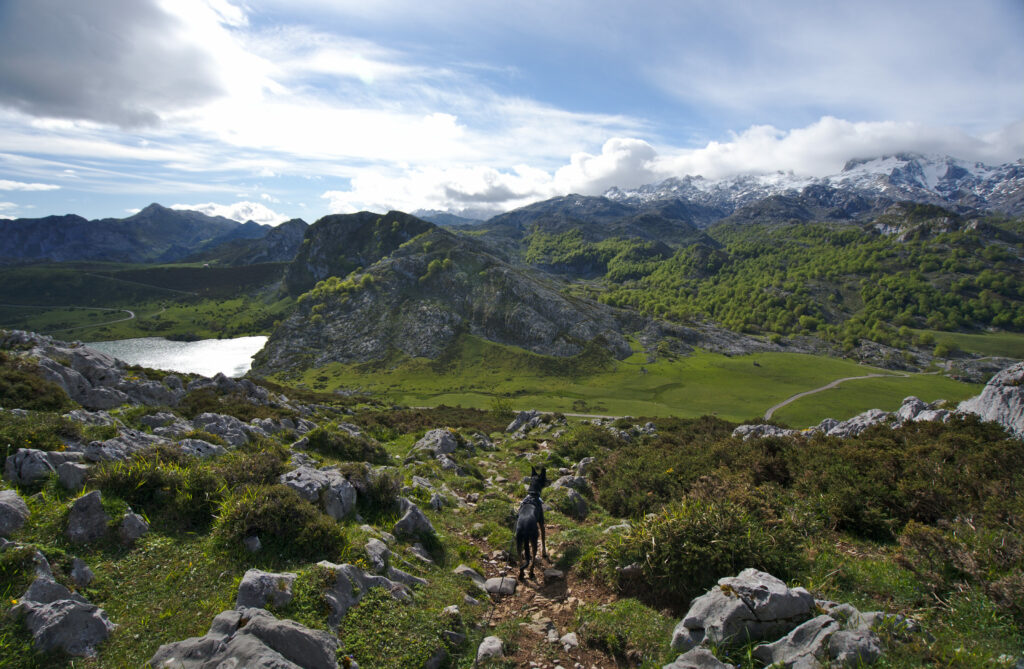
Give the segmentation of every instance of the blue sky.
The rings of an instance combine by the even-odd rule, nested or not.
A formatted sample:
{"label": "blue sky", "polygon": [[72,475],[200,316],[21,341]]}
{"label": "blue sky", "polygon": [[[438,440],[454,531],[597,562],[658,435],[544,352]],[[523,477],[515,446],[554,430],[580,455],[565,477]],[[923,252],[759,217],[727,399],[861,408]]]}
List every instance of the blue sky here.
{"label": "blue sky", "polygon": [[810,175],[835,174],[848,159],[915,150],[998,164],[1024,157],[1024,4],[1019,0],[966,2],[669,2],[582,0],[520,2],[287,0],[5,0],[0,1],[0,217],[32,217],[73,212],[89,217],[121,217],[153,201],[268,223],[348,211],[429,208],[484,215],[568,192],[598,194],[614,185],[628,187],[690,173],[714,177],[781,170]]}

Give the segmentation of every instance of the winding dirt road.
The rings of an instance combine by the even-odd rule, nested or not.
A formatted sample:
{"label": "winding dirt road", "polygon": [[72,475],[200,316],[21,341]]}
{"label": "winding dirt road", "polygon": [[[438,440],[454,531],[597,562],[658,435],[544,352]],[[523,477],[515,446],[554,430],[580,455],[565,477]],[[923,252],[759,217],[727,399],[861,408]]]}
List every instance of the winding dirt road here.
{"label": "winding dirt road", "polygon": [[877,373],[862,376],[848,377],[838,379],[818,388],[796,394],[769,408],[764,415],[764,420],[769,420],[777,410],[795,401],[804,397],[837,387],[842,383],[847,381],[886,377],[890,377],[909,378],[910,374],[886,374]]}

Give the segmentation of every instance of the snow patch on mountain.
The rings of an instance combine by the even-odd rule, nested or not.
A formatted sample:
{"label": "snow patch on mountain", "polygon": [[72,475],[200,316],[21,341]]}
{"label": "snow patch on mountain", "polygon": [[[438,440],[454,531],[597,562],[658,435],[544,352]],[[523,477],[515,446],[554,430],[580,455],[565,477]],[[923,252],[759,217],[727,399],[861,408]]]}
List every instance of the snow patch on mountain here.
{"label": "snow patch on mountain", "polygon": [[604,195],[608,198],[625,204],[644,205],[663,200],[679,198],[705,205],[733,210],[772,195],[800,195],[810,186],[820,186],[851,191],[859,195],[896,201],[904,200],[948,206],[961,206],[991,210],[1013,215],[1024,215],[1024,159],[998,166],[966,161],[948,156],[905,154],[850,160],[840,173],[823,177],[811,177],[784,172],[756,175],[742,175],[713,179],[692,175],[670,178],[660,182],[633,189],[610,188]]}

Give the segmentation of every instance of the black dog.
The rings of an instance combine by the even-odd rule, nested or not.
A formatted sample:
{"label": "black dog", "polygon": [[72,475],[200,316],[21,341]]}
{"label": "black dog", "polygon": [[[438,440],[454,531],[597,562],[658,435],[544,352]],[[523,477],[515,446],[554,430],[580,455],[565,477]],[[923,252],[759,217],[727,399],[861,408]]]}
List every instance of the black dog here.
{"label": "black dog", "polygon": [[529,565],[529,577],[534,579],[534,566],[538,544],[538,528],[541,541],[543,559],[547,559],[545,526],[544,522],[543,505],[540,495],[541,490],[547,485],[546,468],[541,468],[539,473],[531,466],[531,480],[526,497],[520,505],[515,528],[516,554],[517,563],[522,553],[526,557],[526,562],[520,564],[519,579],[523,579],[525,567]]}

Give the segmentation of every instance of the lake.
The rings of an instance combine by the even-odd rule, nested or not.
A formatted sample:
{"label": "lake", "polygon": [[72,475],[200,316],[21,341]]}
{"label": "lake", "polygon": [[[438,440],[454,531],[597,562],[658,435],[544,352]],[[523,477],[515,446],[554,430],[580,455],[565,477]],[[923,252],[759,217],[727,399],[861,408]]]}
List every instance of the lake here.
{"label": "lake", "polygon": [[250,369],[253,355],[261,349],[267,340],[267,336],[250,336],[230,339],[210,339],[187,342],[172,341],[159,337],[139,338],[85,343],[90,347],[118,358],[128,363],[156,369],[212,376],[219,372],[229,377],[241,377]]}

